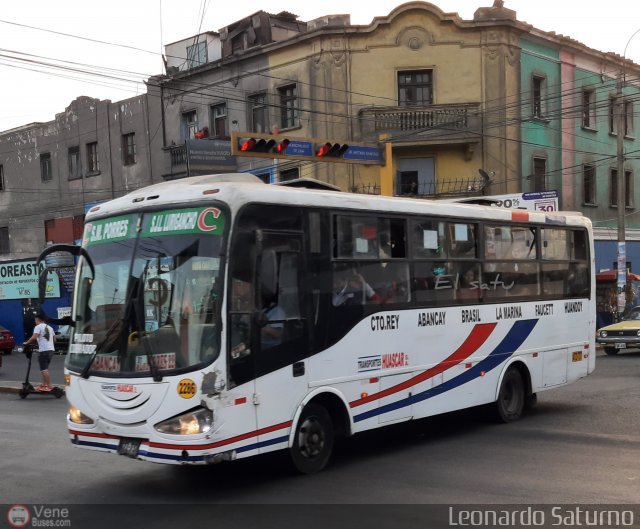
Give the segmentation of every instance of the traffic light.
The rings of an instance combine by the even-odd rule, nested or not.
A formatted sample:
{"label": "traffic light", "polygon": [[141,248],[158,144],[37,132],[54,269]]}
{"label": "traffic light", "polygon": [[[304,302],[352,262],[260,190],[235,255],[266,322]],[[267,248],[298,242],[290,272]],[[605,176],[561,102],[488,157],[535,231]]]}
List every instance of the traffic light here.
{"label": "traffic light", "polygon": [[316,152],[316,157],[322,157],[341,158],[349,148],[349,145],[345,144],[333,143],[327,142],[320,145]]}
{"label": "traffic light", "polygon": [[375,164],[380,165],[384,163],[379,145],[353,144],[340,143],[321,138],[306,138],[254,132],[231,132],[231,155],[240,156],[297,160],[363,164]]}
{"label": "traffic light", "polygon": [[284,139],[278,142],[272,138],[253,138],[253,137],[240,142],[240,152],[248,154],[251,153],[257,153],[264,154],[273,153],[282,155],[286,154],[286,149],[290,142],[289,139]]}
{"label": "traffic light", "polygon": [[258,139],[254,138],[250,138],[243,143],[240,150],[243,152],[267,153],[271,151],[276,143],[274,139],[263,139],[265,138]]}

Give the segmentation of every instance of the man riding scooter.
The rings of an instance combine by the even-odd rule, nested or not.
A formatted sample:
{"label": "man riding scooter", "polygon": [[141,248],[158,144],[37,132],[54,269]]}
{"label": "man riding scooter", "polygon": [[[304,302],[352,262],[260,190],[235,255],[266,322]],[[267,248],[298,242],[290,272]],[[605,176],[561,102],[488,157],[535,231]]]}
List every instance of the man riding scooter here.
{"label": "man riding scooter", "polygon": [[38,391],[50,391],[54,388],[51,384],[49,370],[49,366],[55,350],[55,334],[52,328],[46,324],[43,314],[39,313],[35,318],[36,325],[32,335],[23,345],[27,346],[37,340],[38,345],[40,370],[42,378],[42,383],[35,389]]}

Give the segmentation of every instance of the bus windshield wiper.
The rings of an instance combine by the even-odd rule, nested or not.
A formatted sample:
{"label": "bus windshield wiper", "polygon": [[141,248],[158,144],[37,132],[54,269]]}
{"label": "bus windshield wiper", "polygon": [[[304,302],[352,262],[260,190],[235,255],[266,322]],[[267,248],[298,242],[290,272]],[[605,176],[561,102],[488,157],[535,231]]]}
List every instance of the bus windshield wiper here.
{"label": "bus windshield wiper", "polygon": [[151,374],[154,381],[158,382],[162,381],[162,377],[156,364],[149,344],[145,335],[145,331],[140,322],[145,321],[144,308],[144,284],[149,264],[149,259],[147,262],[139,279],[138,287],[136,293],[134,308],[135,312],[136,330],[145,353]]}

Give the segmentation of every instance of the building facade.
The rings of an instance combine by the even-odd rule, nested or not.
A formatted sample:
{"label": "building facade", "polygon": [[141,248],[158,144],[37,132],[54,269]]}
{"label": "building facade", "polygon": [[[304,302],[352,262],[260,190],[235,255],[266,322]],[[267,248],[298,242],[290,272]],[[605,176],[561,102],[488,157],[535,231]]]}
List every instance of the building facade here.
{"label": "building facade", "polygon": [[[169,44],[165,49],[166,74],[149,78],[147,94],[115,103],[79,97],[52,122],[31,124],[0,134],[0,260],[35,257],[48,242],[70,242],[79,239],[84,212],[90,205],[160,181],[213,172],[252,171],[270,184],[300,178],[315,178],[349,191],[432,198],[470,195],[557,191],[561,209],[581,211],[593,220],[600,241],[597,252],[597,268],[612,267],[611,249],[616,241],[618,181],[625,182],[629,261],[640,263],[640,246],[633,245],[640,222],[633,214],[639,198],[634,180],[639,173],[634,102],[638,95],[638,66],[620,57],[589,48],[569,38],[539,30],[523,22],[500,2],[478,9],[470,21],[425,2],[407,2],[364,26],[351,25],[349,15],[335,14],[304,22],[289,12],[274,14],[259,11],[215,32],[210,31]],[[374,145],[382,154],[383,164],[354,164],[276,157],[231,156],[231,133],[266,134],[348,144]],[[616,87],[622,69],[626,75],[622,81],[626,98],[624,116],[625,175],[617,179],[617,142]]]}

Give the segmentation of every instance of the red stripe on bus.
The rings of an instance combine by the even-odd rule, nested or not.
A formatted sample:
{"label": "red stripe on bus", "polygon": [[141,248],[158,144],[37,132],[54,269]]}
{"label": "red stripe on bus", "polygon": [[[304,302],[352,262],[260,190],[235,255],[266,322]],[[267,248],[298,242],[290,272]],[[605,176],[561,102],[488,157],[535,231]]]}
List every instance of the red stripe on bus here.
{"label": "red stripe on bus", "polygon": [[243,434],[237,436],[212,443],[195,445],[180,445],[164,443],[149,442],[149,447],[152,448],[177,449],[186,450],[184,449],[197,450],[202,450],[214,448],[230,444],[247,439],[289,427],[292,425],[292,421],[287,421],[282,423]]}
{"label": "red stripe on bus", "polygon": [[72,430],[68,430],[69,433],[73,435],[79,435],[89,437],[94,437],[101,438],[118,440],[119,438],[118,437],[107,434],[96,433],[80,431]]}
{"label": "red stripe on bus", "polygon": [[512,211],[511,213],[513,222],[514,221],[529,221],[529,213],[525,211]]}
{"label": "red stripe on bus", "polygon": [[357,400],[350,403],[350,407],[353,408],[390,395],[413,386],[443,372],[451,367],[460,363],[476,351],[487,340],[498,323],[476,324],[469,336],[455,352],[439,364],[411,378],[404,382]]}

